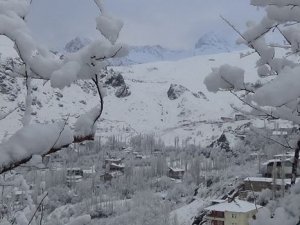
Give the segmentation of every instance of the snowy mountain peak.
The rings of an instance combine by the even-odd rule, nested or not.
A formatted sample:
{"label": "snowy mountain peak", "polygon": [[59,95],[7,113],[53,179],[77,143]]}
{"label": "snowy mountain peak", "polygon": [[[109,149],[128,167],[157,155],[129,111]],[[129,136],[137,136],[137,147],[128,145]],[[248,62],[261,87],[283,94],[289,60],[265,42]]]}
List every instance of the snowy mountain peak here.
{"label": "snowy mountain peak", "polygon": [[65,45],[64,50],[69,53],[72,53],[76,52],[87,45],[91,42],[91,40],[87,38],[77,37],[75,38],[70,41]]}
{"label": "snowy mountain peak", "polygon": [[237,46],[235,45],[233,41],[228,41],[230,40],[226,39],[220,35],[215,32],[209,32],[207,33],[206,33],[198,39],[197,43],[195,45],[195,49],[204,53],[208,54],[224,52],[229,52],[237,49]]}

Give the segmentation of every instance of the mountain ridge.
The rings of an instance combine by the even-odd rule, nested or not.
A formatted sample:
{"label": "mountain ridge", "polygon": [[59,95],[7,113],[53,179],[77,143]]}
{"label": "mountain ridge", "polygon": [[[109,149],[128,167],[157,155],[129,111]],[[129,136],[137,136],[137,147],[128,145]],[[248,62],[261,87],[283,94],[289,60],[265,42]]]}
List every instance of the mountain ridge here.
{"label": "mountain ridge", "polygon": [[[203,55],[216,54],[241,50],[241,47],[237,46],[234,42],[228,38],[225,38],[215,32],[209,32],[202,35],[198,40],[195,45],[195,49],[183,50],[178,50],[170,49],[163,47],[159,45],[128,46],[129,55],[122,59],[114,60],[113,65],[128,65],[148,63],[152,62],[165,61],[176,61],[195,56],[199,55]],[[76,37],[67,43],[64,49],[66,53],[73,53],[76,49],[77,51],[81,48],[85,46],[89,43],[89,39],[84,38],[80,37]]]}

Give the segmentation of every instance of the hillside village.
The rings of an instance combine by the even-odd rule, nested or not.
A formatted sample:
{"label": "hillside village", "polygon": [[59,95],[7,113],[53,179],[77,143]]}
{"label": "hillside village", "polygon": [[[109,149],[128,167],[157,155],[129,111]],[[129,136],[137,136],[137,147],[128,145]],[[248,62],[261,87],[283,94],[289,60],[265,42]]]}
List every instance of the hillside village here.
{"label": "hillside village", "polygon": [[[161,5],[166,12],[155,15],[161,9],[144,6],[150,11],[129,16],[140,16],[139,20],[126,17],[125,21],[133,26],[146,21],[141,17],[148,17],[149,21],[139,28],[139,33],[130,33],[124,22],[109,12],[116,10],[114,1],[93,0],[93,10],[89,9],[88,14],[94,15],[98,39],[88,32],[74,37],[72,30],[86,28],[84,17],[81,22],[64,30],[56,23],[58,32],[71,32],[59,40],[50,25],[56,20],[46,21],[49,26],[49,37],[65,42],[64,47],[48,47],[39,43],[35,29],[37,9],[47,3],[25,0],[0,0],[0,225],[242,225],[300,225],[300,199],[299,82],[299,65],[300,39],[299,35],[300,5],[297,1],[268,1],[252,0],[251,4],[262,10],[256,15],[265,15],[256,22],[248,22],[243,31],[222,14],[219,19],[239,38],[234,43],[230,35],[220,34],[214,29],[193,34],[198,35],[192,44],[192,49],[173,49],[150,42],[142,45],[137,38],[141,35],[146,39],[152,38],[166,42],[162,36],[165,31],[151,20],[171,14],[167,1]],[[188,14],[193,12],[191,6],[174,1],[174,9],[189,10],[182,16],[184,27],[202,23]],[[211,1],[211,9],[229,7],[230,3]],[[54,14],[66,23],[73,11]],[[173,44],[184,37],[174,33]],[[154,35],[148,35],[149,28],[158,28]],[[75,12],[81,3],[72,2]],[[122,15],[126,11],[123,5],[119,11]],[[81,10],[86,10],[91,6],[87,3]],[[209,19],[202,9],[203,19]],[[141,6],[133,1],[129,5]],[[177,20],[176,27],[183,26]],[[128,39],[130,44],[121,42]]]}
{"label": "hillside village", "polygon": [[[60,190],[67,195],[55,200],[55,196],[49,197],[49,204],[45,205],[45,210],[51,210],[50,204],[61,204],[61,213],[65,213],[64,204],[71,200],[73,210],[79,210],[80,205],[84,202],[89,201],[88,206],[84,211],[97,219],[105,218],[113,215],[118,212],[119,208],[133,201],[135,193],[145,188],[152,193],[154,197],[159,199],[169,205],[170,215],[170,220],[177,220],[178,215],[188,207],[192,207],[189,211],[194,213],[190,217],[182,218],[180,224],[248,224],[249,218],[253,218],[258,211],[263,210],[267,203],[273,199],[279,198],[289,192],[291,187],[291,161],[294,155],[290,152],[274,155],[270,158],[260,149],[254,149],[250,157],[242,159],[230,153],[224,158],[217,155],[208,156],[197,146],[191,146],[172,148],[159,144],[154,138],[149,142],[150,136],[139,137],[143,147],[136,145],[129,145],[113,138],[106,143],[96,142],[85,145],[77,145],[76,149],[69,149],[62,153],[49,155],[38,168],[28,170],[26,167],[16,170],[17,173],[28,174],[24,177],[29,185],[29,190],[24,190],[22,186],[12,188],[3,186],[4,200],[5,204],[10,203],[7,207],[14,209],[22,208],[26,203],[27,194],[34,196],[33,200],[38,202],[38,197],[46,190]],[[244,168],[252,168],[245,174],[232,170],[235,166],[240,164],[241,160],[246,160]],[[228,152],[228,149],[220,147],[213,147],[218,151]],[[277,129],[268,131],[277,136]],[[10,181],[10,176],[6,175],[5,180]],[[224,164],[223,159],[229,161]],[[248,138],[246,132],[244,138]],[[196,162],[201,162],[200,166]]]}

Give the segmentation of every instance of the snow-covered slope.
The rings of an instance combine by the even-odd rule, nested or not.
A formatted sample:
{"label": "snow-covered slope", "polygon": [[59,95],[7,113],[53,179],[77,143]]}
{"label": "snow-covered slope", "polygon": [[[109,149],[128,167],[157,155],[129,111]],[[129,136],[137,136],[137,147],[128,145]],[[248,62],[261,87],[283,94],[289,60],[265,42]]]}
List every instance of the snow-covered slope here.
{"label": "snow-covered slope", "polygon": [[[125,139],[135,134],[142,133],[153,133],[172,144],[175,136],[179,136],[181,140],[206,146],[221,135],[223,130],[240,125],[243,121],[223,123],[220,117],[234,117],[230,103],[241,104],[236,98],[228,93],[213,94],[207,91],[203,83],[204,79],[213,67],[226,63],[238,65],[247,69],[247,79],[257,80],[249,75],[254,73],[255,61],[256,57],[254,55],[240,60],[238,52],[198,56],[174,62],[160,62],[119,67],[113,69],[122,72],[126,83],[131,91],[131,95],[120,99],[115,96],[116,89],[111,86],[108,90],[108,95],[105,99],[104,113],[98,127],[98,135],[105,136],[117,133]],[[87,82],[79,82],[61,91],[57,89],[50,88],[48,81],[45,85],[42,81],[35,81],[33,113],[33,121],[40,122],[56,120],[62,116],[69,117],[70,124],[81,114],[100,102],[98,98],[92,84]],[[10,100],[8,94],[1,93],[0,101],[2,113],[13,109],[24,102],[25,89],[22,79],[14,80],[20,88],[17,98]],[[0,121],[0,135],[11,134],[21,126],[20,119],[23,113],[21,106],[5,119]],[[175,98],[168,97],[168,92],[171,86],[180,89]],[[7,51],[7,46],[1,46],[0,52]]]}

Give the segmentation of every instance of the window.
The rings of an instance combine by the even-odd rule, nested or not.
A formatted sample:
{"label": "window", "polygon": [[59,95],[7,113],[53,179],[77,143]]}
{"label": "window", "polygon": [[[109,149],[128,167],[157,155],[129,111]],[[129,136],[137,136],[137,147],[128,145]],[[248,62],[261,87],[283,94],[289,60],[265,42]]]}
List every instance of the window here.
{"label": "window", "polygon": [[232,214],[232,218],[237,218],[237,214]]}

